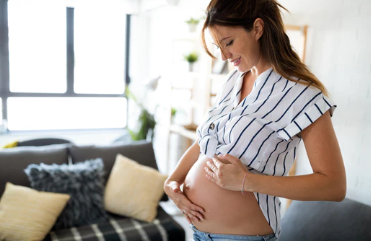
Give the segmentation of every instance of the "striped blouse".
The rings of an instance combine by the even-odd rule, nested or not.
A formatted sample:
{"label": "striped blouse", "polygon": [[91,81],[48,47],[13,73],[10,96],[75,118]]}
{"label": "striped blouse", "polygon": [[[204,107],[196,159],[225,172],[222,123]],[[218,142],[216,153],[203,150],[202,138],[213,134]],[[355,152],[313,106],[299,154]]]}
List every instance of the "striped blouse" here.
{"label": "striped blouse", "polygon": [[[299,132],[311,124],[329,109],[331,117],[337,106],[317,88],[312,86],[308,86],[301,80],[297,83],[286,79],[270,68],[258,76],[250,94],[240,102],[241,92],[244,73],[234,70],[229,73],[223,86],[217,95],[215,105],[207,111],[197,129],[198,143],[200,147],[200,155],[205,155],[210,158],[216,155],[227,153],[239,158],[248,168],[253,173],[266,175],[283,176],[287,175],[296,157],[296,151],[301,139]],[[264,216],[278,238],[280,234],[280,207],[281,203],[278,197],[255,192],[255,196]]]}

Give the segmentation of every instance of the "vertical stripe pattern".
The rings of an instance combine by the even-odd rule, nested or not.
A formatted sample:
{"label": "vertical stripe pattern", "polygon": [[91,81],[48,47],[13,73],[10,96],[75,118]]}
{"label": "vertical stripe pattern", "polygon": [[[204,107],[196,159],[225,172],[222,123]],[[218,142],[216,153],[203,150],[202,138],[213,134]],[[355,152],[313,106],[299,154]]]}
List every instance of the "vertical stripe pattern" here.
{"label": "vertical stripe pattern", "polygon": [[[244,165],[251,168],[252,172],[277,176],[286,176],[294,163],[296,155],[296,149],[301,139],[299,133],[328,111],[332,117],[336,106],[331,99],[326,96],[317,88],[310,85],[306,81],[295,78],[298,82],[291,81],[286,79],[273,70],[273,68],[269,68],[258,76],[250,93],[246,96],[241,96],[243,85],[244,73],[238,75],[236,70],[231,71],[228,75],[222,89],[218,92],[215,105],[206,112],[201,123],[197,129],[198,142],[200,146],[200,154],[211,158],[216,154],[222,154],[226,153],[238,157]],[[278,238],[280,233],[280,201],[278,197],[259,193],[254,193],[262,212]]]}

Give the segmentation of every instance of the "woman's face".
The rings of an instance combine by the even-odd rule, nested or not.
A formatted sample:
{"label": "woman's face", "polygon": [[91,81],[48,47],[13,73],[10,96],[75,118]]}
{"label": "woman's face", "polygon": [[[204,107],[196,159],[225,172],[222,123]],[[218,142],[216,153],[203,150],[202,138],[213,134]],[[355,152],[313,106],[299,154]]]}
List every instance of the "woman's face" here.
{"label": "woman's face", "polygon": [[258,41],[262,34],[262,28],[255,28],[255,22],[254,27],[250,32],[241,27],[228,27],[216,25],[211,28],[210,31],[215,44],[217,45],[216,37],[220,42],[221,46],[217,46],[223,48],[224,53],[221,51],[222,60],[226,60],[230,61],[233,65],[237,67],[240,72],[246,72],[248,71],[258,64],[261,56],[260,51],[260,45],[259,41]]}

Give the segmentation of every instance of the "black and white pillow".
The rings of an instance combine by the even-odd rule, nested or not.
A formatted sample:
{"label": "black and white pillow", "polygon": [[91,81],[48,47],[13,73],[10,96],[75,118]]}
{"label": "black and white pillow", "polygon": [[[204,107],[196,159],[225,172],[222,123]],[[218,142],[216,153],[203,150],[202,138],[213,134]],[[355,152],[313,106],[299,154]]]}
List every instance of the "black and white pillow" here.
{"label": "black and white pillow", "polygon": [[61,229],[80,226],[99,222],[106,221],[108,217],[104,207],[103,199],[104,189],[104,168],[102,159],[98,158],[93,160],[89,160],[71,165],[64,164],[60,165],[55,164],[47,165],[42,163],[39,165],[31,164],[24,170],[28,177],[31,183],[31,187],[40,191],[69,194],[71,198],[52,229]]}

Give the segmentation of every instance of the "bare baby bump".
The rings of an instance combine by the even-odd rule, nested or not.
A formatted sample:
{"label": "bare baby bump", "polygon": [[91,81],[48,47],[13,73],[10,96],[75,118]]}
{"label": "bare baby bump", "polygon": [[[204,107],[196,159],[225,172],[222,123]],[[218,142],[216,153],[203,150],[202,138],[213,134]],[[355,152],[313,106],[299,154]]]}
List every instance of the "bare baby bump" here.
{"label": "bare baby bump", "polygon": [[220,187],[206,178],[206,173],[204,169],[207,161],[212,160],[204,155],[197,160],[188,173],[184,181],[183,192],[191,202],[205,209],[204,217],[205,219],[201,221],[193,221],[193,224],[201,231],[213,233],[226,234],[255,235],[264,235],[274,233],[266,220],[261,211],[254,194],[250,192],[245,192],[243,196],[240,191],[232,191],[224,189]]}

